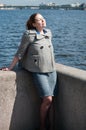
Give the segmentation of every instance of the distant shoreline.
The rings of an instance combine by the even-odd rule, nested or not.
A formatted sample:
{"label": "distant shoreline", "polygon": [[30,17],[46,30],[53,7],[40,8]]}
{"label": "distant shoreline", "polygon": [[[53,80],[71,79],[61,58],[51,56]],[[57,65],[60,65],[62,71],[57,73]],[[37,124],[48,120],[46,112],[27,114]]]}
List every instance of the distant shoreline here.
{"label": "distant shoreline", "polygon": [[76,6],[72,7],[71,5],[54,5],[56,6],[50,5],[52,6],[46,5],[32,6],[14,6],[8,5],[10,6],[6,5],[0,6],[0,9],[55,9],[60,10],[58,9],[69,10],[86,10],[86,4],[84,3],[82,4],[78,5],[80,6]]}

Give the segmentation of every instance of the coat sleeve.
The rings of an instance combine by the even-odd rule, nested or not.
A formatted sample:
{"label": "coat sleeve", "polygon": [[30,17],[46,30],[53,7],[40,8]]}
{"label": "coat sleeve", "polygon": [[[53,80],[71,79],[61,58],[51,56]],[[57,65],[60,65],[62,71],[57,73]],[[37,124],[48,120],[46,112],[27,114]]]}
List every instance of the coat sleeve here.
{"label": "coat sleeve", "polygon": [[20,45],[15,55],[15,56],[19,58],[19,60],[22,59],[22,58],[26,52],[28,47],[30,43],[29,37],[29,33],[27,31],[25,32],[24,33],[22,37]]}

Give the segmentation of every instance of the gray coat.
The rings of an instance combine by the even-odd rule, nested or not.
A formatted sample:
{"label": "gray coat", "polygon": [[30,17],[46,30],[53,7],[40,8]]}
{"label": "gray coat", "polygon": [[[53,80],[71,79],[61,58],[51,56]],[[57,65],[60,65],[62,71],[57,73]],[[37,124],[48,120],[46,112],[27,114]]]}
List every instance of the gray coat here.
{"label": "gray coat", "polygon": [[45,34],[37,34],[36,30],[26,30],[22,37],[21,43],[17,52],[15,56],[17,56],[21,61],[23,69],[24,68],[28,70],[28,71],[35,72],[43,72],[43,73],[47,72],[51,72],[55,70],[55,64],[53,51],[53,47],[51,41],[51,31],[48,29],[44,29]]}

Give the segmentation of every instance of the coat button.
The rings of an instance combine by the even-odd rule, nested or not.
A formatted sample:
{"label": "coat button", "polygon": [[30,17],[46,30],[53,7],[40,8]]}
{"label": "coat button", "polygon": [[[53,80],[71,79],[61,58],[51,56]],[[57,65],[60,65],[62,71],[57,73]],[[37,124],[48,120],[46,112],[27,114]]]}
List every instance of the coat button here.
{"label": "coat button", "polygon": [[37,62],[37,59],[35,59],[34,62]]}
{"label": "coat button", "polygon": [[43,49],[45,47],[41,46],[40,49]]}
{"label": "coat button", "polygon": [[49,39],[49,37],[47,36],[45,36],[45,39]]}
{"label": "coat button", "polygon": [[51,46],[52,45],[47,46],[50,48]]}

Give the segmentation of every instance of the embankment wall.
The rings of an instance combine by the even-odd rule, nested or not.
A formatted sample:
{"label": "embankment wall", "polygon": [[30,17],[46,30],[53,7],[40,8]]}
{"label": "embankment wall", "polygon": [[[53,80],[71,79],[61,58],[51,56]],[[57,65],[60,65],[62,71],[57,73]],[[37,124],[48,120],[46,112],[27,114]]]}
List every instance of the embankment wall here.
{"label": "embankment wall", "polygon": [[[37,91],[35,87],[32,79],[31,74],[24,70],[23,70],[15,72],[13,71],[0,71],[0,130],[33,130],[38,127],[39,127],[40,120],[39,122],[39,117],[40,109],[39,111],[41,101],[39,98]],[[55,130],[86,130],[86,71],[67,66],[60,64],[56,64],[57,74],[58,75],[57,82],[57,93],[55,97],[54,104],[54,118],[53,122]]]}

